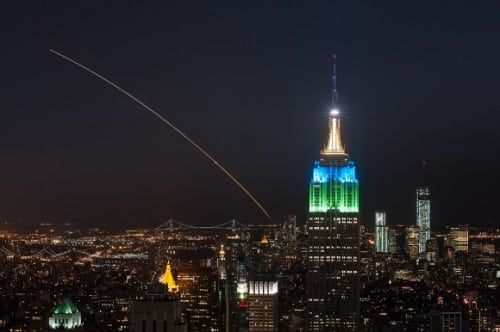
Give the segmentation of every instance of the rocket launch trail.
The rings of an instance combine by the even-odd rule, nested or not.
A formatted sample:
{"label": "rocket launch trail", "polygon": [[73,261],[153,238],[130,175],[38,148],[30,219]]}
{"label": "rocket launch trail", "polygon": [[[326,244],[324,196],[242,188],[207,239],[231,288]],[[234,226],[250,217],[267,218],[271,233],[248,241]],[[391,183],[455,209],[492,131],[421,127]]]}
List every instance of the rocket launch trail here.
{"label": "rocket launch trail", "polygon": [[263,213],[268,219],[272,219],[270,215],[266,210],[246,188],[225,168],[213,157],[190,137],[157,112],[133,95],[115,83],[91,69],[71,58],[53,49],[49,49],[49,52],[81,68],[105,82],[124,94],[148,111],[157,117],[175,131],[198,150],[217,167],[238,186]]}

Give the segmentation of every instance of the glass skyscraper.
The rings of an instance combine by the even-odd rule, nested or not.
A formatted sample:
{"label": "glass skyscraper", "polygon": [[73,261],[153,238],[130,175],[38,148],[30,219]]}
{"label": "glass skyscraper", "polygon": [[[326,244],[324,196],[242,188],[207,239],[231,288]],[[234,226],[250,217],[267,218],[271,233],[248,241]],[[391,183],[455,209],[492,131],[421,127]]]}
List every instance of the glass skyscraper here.
{"label": "glass skyscraper", "polygon": [[430,191],[428,187],[419,187],[416,191],[416,219],[417,225],[419,229],[419,253],[426,252],[426,244],[430,237]]}
{"label": "glass skyscraper", "polygon": [[[320,153],[320,160],[315,162],[309,188],[309,211],[307,223],[308,238],[307,243],[308,262],[307,267],[307,331],[357,331],[359,316],[359,201],[358,183],[355,164],[348,156],[341,141],[340,126],[340,116],[338,110],[334,109],[330,112],[328,138],[325,146]],[[335,90],[334,92],[334,107],[335,105]]]}
{"label": "glass skyscraper", "polygon": [[388,253],[388,229],[386,223],[386,212],[375,212],[375,234],[376,252]]}

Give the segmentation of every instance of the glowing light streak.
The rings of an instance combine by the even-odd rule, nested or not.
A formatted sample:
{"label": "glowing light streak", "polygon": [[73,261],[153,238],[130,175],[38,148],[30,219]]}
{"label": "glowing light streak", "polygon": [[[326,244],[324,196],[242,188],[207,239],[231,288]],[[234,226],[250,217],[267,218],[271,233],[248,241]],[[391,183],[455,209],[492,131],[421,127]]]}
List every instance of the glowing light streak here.
{"label": "glowing light streak", "polygon": [[265,215],[268,219],[272,219],[270,215],[266,210],[246,188],[226,169],[214,158],[187,135],[175,126],[169,121],[139,99],[115,83],[103,76],[73,59],[53,49],[49,49],[49,52],[81,68],[102,80],[127,96],[150,112],[161,120],[186,140],[198,150],[216,166],[238,186]]}

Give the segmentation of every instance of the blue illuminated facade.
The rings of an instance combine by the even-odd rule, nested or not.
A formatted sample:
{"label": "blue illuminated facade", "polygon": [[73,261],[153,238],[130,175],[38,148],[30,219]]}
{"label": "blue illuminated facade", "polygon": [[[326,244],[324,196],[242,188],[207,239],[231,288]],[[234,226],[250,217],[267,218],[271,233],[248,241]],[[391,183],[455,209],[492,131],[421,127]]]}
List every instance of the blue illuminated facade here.
{"label": "blue illuminated facade", "polygon": [[354,162],[350,161],[343,165],[328,164],[323,166],[318,160],[314,165],[312,178],[310,183],[309,194],[309,212],[326,212],[330,210],[337,210],[342,213],[355,213],[359,212],[359,184],[356,175],[356,168]]}

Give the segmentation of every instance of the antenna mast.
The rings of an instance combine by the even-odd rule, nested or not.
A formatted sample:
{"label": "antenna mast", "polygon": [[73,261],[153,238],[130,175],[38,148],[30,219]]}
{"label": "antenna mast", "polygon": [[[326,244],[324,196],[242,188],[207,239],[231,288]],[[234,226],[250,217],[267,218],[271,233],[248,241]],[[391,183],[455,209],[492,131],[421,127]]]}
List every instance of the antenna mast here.
{"label": "antenna mast", "polygon": [[333,108],[337,107],[338,103],[338,94],[336,84],[336,53],[334,52],[332,53],[333,65],[332,84],[332,106]]}

